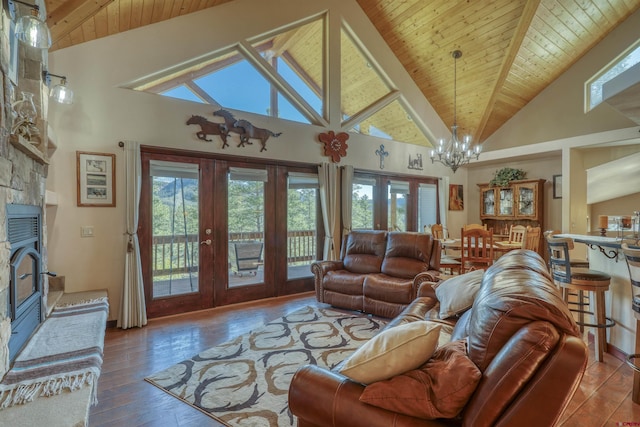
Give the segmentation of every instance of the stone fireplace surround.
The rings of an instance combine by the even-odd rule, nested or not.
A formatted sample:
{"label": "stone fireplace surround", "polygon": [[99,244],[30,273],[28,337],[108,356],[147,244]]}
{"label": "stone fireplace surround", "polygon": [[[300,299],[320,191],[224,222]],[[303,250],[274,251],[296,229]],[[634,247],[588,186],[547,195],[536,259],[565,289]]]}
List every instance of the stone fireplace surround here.
{"label": "stone fireplace surround", "polygon": [[[9,354],[8,343],[11,336],[11,319],[8,310],[10,271],[10,245],[7,234],[7,204],[19,204],[36,206],[42,208],[42,270],[47,271],[47,242],[45,196],[45,187],[48,170],[46,111],[46,96],[48,89],[42,82],[42,71],[46,63],[47,51],[29,48],[18,44],[18,68],[17,87],[8,77],[7,70],[0,68],[0,378],[4,377],[9,368]],[[10,134],[11,122],[11,105],[23,90],[34,93],[34,100],[38,113],[38,125],[42,142],[36,145],[28,144],[20,146]],[[43,276],[42,281],[43,303],[46,308],[49,284],[47,277]],[[8,58],[2,57],[0,64],[8,64]],[[7,56],[8,52],[1,50],[0,55]]]}

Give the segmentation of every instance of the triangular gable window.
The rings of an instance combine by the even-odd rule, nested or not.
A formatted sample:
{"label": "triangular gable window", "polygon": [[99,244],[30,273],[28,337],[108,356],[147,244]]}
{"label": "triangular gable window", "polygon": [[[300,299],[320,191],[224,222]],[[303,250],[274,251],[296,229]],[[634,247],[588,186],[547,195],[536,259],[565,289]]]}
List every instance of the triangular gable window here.
{"label": "triangular gable window", "polygon": [[[210,104],[216,109],[228,109],[247,112],[328,127],[327,82],[327,16],[312,17],[282,30],[239,42],[225,51],[172,70],[159,78],[155,77],[132,88],[189,101]],[[342,121],[339,125],[345,130],[371,136],[430,147],[430,143],[421,127],[417,126],[405,104],[402,95],[385,75],[351,30],[343,23],[340,37],[340,105]]]}
{"label": "triangular gable window", "polygon": [[430,147],[430,142],[414,121],[411,114],[404,108],[399,99],[401,94],[392,87],[391,83],[386,80],[369,54],[355,42],[355,37],[344,27],[341,36],[341,72],[343,125],[353,132],[376,137]]}
{"label": "triangular gable window", "polygon": [[134,88],[188,101],[210,104],[217,108],[226,108],[286,119],[304,123],[326,124],[323,114],[325,96],[322,85],[324,78],[324,16],[259,40],[252,43],[240,42],[238,48],[226,53],[172,72],[167,76]]}

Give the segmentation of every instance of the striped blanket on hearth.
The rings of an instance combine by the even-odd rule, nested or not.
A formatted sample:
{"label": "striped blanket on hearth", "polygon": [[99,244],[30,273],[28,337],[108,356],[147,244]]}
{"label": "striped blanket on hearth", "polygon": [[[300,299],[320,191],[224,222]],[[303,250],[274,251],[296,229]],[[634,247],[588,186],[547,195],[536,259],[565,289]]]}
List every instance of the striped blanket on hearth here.
{"label": "striped blanket on hearth", "polygon": [[103,359],[103,349],[105,330],[108,313],[108,302],[106,296],[87,301],[79,301],[71,305],[54,308],[50,315],[40,326],[24,348],[0,383],[0,409],[32,401],[39,396],[49,396],[79,389],[85,386],[91,387],[92,404],[97,403],[97,380],[99,376]]}

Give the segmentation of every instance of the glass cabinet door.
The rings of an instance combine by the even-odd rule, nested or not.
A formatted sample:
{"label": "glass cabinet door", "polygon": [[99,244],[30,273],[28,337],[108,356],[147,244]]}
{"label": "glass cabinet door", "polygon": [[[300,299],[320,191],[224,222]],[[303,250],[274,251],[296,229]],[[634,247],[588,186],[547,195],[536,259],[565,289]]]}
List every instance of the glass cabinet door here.
{"label": "glass cabinet door", "polygon": [[517,188],[517,195],[518,201],[517,205],[516,216],[521,217],[536,217],[536,187],[532,185],[519,185]]}
{"label": "glass cabinet door", "polygon": [[481,216],[492,216],[496,215],[495,204],[495,192],[493,188],[489,188],[485,189],[481,189]]}
{"label": "glass cabinet door", "polygon": [[499,202],[499,216],[513,216],[513,188],[499,188],[499,194],[500,199]]}

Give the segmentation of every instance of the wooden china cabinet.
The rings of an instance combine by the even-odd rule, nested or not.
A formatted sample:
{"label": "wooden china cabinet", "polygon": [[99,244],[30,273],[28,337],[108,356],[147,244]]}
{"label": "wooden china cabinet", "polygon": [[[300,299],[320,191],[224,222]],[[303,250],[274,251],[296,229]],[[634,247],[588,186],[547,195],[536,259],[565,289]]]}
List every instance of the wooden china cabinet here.
{"label": "wooden china cabinet", "polygon": [[488,184],[478,184],[480,192],[480,218],[489,228],[493,227],[495,235],[507,235],[510,225],[526,225],[543,227],[544,203],[543,193],[545,180],[540,178],[533,180],[523,180],[511,181],[507,187],[493,187]]}

